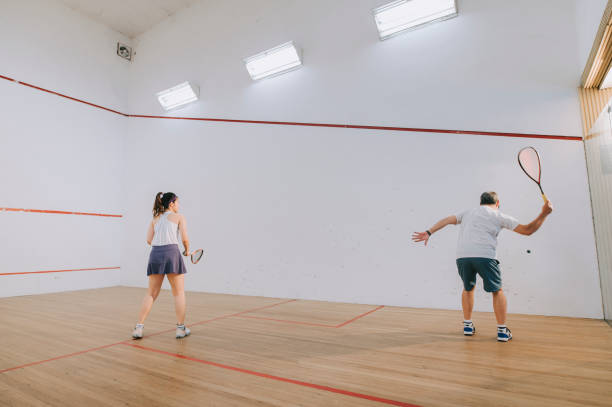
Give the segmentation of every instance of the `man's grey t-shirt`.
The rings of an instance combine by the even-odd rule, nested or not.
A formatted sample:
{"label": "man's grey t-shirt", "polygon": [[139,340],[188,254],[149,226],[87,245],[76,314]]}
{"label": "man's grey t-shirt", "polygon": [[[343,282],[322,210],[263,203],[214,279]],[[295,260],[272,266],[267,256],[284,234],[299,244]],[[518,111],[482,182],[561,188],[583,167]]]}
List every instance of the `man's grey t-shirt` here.
{"label": "man's grey t-shirt", "polygon": [[502,228],[513,230],[520,224],[516,219],[488,206],[479,206],[479,207],[456,214],[457,222],[460,226],[457,250],[457,258],[476,257],[495,259],[496,255],[497,237]]}

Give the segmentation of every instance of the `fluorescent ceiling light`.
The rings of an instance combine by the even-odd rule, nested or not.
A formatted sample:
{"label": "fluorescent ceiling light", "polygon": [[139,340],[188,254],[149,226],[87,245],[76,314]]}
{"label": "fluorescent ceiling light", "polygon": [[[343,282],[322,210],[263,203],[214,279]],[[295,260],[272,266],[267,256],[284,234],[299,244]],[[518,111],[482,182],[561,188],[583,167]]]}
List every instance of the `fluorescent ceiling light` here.
{"label": "fluorescent ceiling light", "polygon": [[301,67],[302,63],[300,52],[293,42],[288,42],[245,59],[244,60],[247,70],[253,80],[258,80],[267,77],[280,74]]}
{"label": "fluorescent ceiling light", "polygon": [[375,20],[379,33],[380,39],[383,40],[404,31],[414,29],[430,23],[447,19],[457,16],[456,0],[399,0],[381,6],[373,10]]}
{"label": "fluorescent ceiling light", "polygon": [[197,85],[194,85],[188,82],[184,82],[169,89],[160,92],[156,94],[159,102],[165,110],[169,110],[177,108],[198,100],[199,96],[199,89]]}

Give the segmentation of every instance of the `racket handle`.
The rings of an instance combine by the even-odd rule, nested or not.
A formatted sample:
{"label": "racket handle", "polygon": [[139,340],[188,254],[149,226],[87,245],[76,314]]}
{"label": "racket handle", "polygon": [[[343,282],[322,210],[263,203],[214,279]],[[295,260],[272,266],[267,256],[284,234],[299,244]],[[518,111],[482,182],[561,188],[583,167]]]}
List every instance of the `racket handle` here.
{"label": "racket handle", "polygon": [[545,194],[542,194],[543,199],[545,203],[548,202],[548,199]]}

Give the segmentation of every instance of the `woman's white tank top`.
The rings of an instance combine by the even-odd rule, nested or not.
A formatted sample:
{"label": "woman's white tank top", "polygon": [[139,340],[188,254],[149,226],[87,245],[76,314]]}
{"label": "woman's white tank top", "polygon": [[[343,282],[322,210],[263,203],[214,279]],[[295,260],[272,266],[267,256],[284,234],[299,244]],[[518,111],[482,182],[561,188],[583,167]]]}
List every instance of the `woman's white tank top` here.
{"label": "woman's white tank top", "polygon": [[168,215],[172,212],[168,211],[161,215],[158,221],[154,226],[154,237],[152,242],[152,246],[159,246],[179,243],[178,238],[178,224],[172,222],[168,219]]}

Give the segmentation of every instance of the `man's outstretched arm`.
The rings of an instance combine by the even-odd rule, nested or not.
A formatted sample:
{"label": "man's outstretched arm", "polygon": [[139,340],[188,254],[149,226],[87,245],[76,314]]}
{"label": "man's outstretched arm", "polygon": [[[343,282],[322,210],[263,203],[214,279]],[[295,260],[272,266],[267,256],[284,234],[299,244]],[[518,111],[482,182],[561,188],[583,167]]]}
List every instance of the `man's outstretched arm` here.
{"label": "man's outstretched arm", "polygon": [[452,224],[455,225],[457,224],[457,218],[454,214],[439,221],[429,229],[424,232],[414,232],[411,239],[415,242],[419,242],[424,241],[426,246],[430,236],[434,233],[448,225]]}
{"label": "man's outstretched arm", "polygon": [[551,213],[553,209],[552,205],[550,201],[546,201],[546,202],[542,208],[541,213],[530,223],[526,225],[520,224],[513,230],[518,233],[524,235],[530,235],[536,232],[540,228],[547,216]]}

